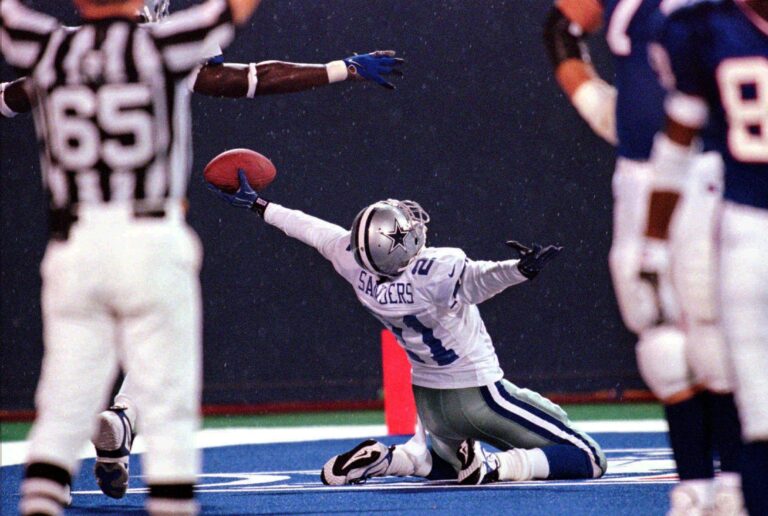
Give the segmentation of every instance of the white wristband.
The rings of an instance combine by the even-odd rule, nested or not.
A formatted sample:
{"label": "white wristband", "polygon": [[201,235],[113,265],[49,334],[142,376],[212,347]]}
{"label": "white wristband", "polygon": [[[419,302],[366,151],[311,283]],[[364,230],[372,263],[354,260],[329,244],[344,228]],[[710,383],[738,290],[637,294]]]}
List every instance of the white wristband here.
{"label": "white wristband", "polygon": [[571,98],[572,103],[582,117],[589,125],[596,134],[611,144],[616,145],[617,141],[615,112],[616,106],[616,89],[600,79],[596,78],[585,81],[578,87]]}
{"label": "white wristband", "polygon": [[709,108],[707,103],[703,98],[689,95],[676,91],[669,94],[665,100],[665,109],[668,116],[679,123],[687,127],[698,129],[705,125],[709,116]]}
{"label": "white wristband", "polygon": [[248,98],[253,98],[256,94],[257,86],[258,84],[257,67],[256,63],[249,63],[248,78],[248,90],[246,94]]}
{"label": "white wristband", "polygon": [[328,76],[329,83],[341,82],[348,78],[348,70],[346,64],[341,60],[340,60],[330,62],[325,65]]}

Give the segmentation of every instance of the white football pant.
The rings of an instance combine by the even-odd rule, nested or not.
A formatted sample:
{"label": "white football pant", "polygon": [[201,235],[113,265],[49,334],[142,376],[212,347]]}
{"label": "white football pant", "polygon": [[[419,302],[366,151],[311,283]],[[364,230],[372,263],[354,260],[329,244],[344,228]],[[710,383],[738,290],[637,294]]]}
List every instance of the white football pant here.
{"label": "white football pant", "polygon": [[650,196],[653,185],[653,168],[649,162],[640,162],[618,158],[613,179],[614,206],[613,211],[613,238],[609,258],[609,263],[617,299],[622,316],[627,328],[640,335],[644,330],[655,326],[663,310],[667,317],[676,317],[678,310],[674,302],[674,295],[667,270],[660,271],[658,292],[646,281],[640,279],[641,270]]}
{"label": "white football pant", "polygon": [[163,218],[135,218],[127,206],[82,208],[67,241],[51,241],[41,267],[43,282],[42,298],[45,349],[41,377],[36,393],[37,419],[32,431],[28,462],[48,462],[75,473],[79,453],[95,430],[95,416],[105,405],[119,365],[131,375],[131,397],[141,412],[142,432],[147,448],[143,465],[147,484],[194,482],[199,468],[199,458],[193,443],[194,431],[198,428],[201,387],[201,296],[198,276],[201,260],[201,247],[197,237],[184,221],[181,206],[173,205]]}
{"label": "white football pant", "polygon": [[670,226],[671,276],[676,296],[682,310],[682,323],[686,336],[686,359],[695,377],[695,382],[714,392],[727,393],[732,391],[732,373],[728,363],[724,340],[720,326],[717,302],[715,230],[721,204],[723,184],[723,163],[719,154],[712,152],[699,155],[694,159]]}
{"label": "white football pant", "polygon": [[[657,398],[665,400],[689,389],[693,385],[685,354],[685,336],[676,323],[669,321],[677,319],[679,312],[667,266],[658,272],[658,289],[640,277],[650,196],[654,181],[653,166],[647,162],[640,162],[618,158],[613,179],[614,211],[613,238],[609,261],[616,296],[625,325],[639,337],[636,349],[637,362],[642,378]],[[664,322],[659,324],[663,314]]]}
{"label": "white football pant", "polygon": [[720,298],[722,325],[735,374],[734,392],[741,421],[743,437],[747,442],[768,440],[768,210],[725,201],[722,209],[719,248],[720,256]]}

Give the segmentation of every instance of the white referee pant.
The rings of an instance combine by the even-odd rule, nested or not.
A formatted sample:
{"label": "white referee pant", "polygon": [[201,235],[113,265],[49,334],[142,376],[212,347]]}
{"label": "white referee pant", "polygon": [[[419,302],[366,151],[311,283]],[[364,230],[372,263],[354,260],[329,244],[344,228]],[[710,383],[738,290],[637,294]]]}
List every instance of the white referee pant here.
{"label": "white referee pant", "polygon": [[131,375],[132,395],[142,415],[142,432],[147,448],[143,464],[147,484],[194,482],[200,461],[192,440],[198,427],[201,386],[201,297],[198,277],[202,253],[198,238],[184,221],[181,205],[168,206],[164,218],[136,218],[130,206],[81,207],[67,241],[50,241],[41,268],[43,283],[42,299],[45,349],[41,377],[36,394],[37,420],[32,430],[29,462],[48,462],[76,472],[78,455],[95,429],[95,416],[106,404],[119,364]]}
{"label": "white referee pant", "polygon": [[720,243],[720,294],[721,314],[726,342],[735,372],[735,396],[742,425],[743,438],[748,442],[768,439],[768,210],[725,201],[722,212]]}

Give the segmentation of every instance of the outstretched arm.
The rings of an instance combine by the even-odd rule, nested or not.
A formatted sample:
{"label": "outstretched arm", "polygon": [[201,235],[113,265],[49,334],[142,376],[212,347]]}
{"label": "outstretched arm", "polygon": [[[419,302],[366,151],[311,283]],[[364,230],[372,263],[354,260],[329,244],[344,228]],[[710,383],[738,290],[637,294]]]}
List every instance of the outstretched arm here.
{"label": "outstretched arm", "polygon": [[243,171],[239,169],[238,174],[240,187],[235,194],[226,193],[208,182],[208,188],[221,199],[235,207],[250,209],[263,217],[265,221],[281,230],[287,235],[315,248],[329,261],[333,261],[333,249],[338,240],[347,236],[349,232],[344,228],[296,210],[289,209],[268,201],[260,196],[250,185]]}
{"label": "outstretched arm", "polygon": [[599,0],[558,0],[550,11],[544,27],[544,40],[557,81],[575,108],[596,134],[608,142],[615,145],[617,141],[615,116],[616,90],[600,78],[591,63],[589,52],[584,36],[597,31],[601,26],[603,10]]}
{"label": "outstretched arm", "polygon": [[225,63],[221,65],[206,65],[201,68],[194,85],[194,92],[208,96],[234,98],[251,97],[258,95],[298,92],[328,84],[328,75],[324,65],[303,64],[274,61],[246,64]]}
{"label": "outstretched arm", "polygon": [[210,96],[236,98],[260,95],[298,92],[333,83],[348,80],[369,80],[393,90],[395,86],[386,80],[385,76],[402,74],[399,68],[404,60],[395,57],[395,52],[388,50],[353,56],[343,60],[333,61],[327,64],[308,64],[273,61],[246,64],[226,63],[220,65],[208,63],[199,70],[193,88],[196,93]]}
{"label": "outstretched arm", "polygon": [[462,301],[469,304],[479,304],[493,297],[509,287],[523,282],[528,279],[519,272],[517,267],[519,260],[508,260],[499,262],[489,261],[479,261],[467,260],[460,280],[460,286],[456,296]]}
{"label": "outstretched arm", "polygon": [[315,248],[328,260],[332,262],[334,245],[339,239],[348,235],[349,231],[339,226],[296,210],[289,209],[273,203],[269,203],[264,212],[264,221],[278,228],[287,235]]}
{"label": "outstretched arm", "polygon": [[470,304],[479,304],[496,295],[509,287],[534,278],[544,267],[562,251],[562,247],[556,246],[549,246],[543,247],[535,243],[530,248],[515,241],[508,241],[507,245],[517,251],[520,255],[520,259],[497,262],[467,260],[459,280],[457,295],[461,300]]}

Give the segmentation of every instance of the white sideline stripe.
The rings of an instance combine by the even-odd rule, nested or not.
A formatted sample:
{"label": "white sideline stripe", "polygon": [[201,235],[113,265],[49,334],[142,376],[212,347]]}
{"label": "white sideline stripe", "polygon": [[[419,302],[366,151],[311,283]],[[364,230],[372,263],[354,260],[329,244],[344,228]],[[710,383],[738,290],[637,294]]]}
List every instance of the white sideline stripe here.
{"label": "white sideline stripe", "polygon": [[[281,443],[339,439],[378,437],[387,436],[386,425],[341,425],[335,426],[284,427],[260,428],[226,428],[201,430],[197,434],[196,440],[198,448],[210,448],[236,445]],[[668,428],[664,420],[644,420],[622,421],[605,420],[576,422],[576,427],[588,433],[635,433],[666,432]],[[28,440],[0,443],[0,466],[10,466],[24,463],[29,445]],[[91,458],[96,457],[93,448],[89,443],[81,452],[80,458]],[[144,453],[145,447],[140,435],[136,439],[132,453]]]}
{"label": "white sideline stripe", "polygon": [[[275,427],[269,428],[226,428],[206,429],[198,431],[196,437],[196,444],[198,448],[210,448],[236,445],[282,443],[336,439],[361,438],[387,436],[386,425],[344,425],[340,426]],[[0,449],[0,466],[7,466],[24,463],[29,445],[28,441],[2,443]],[[146,450],[142,437],[138,434],[131,453],[142,453]],[[95,458],[95,453],[93,446],[89,444],[80,452],[80,458]]]}
{"label": "white sideline stripe", "polygon": [[578,429],[590,434],[595,433],[664,433],[668,431],[668,426],[666,421],[662,419],[640,419],[638,420],[606,420],[584,421],[577,421],[573,424]]}

